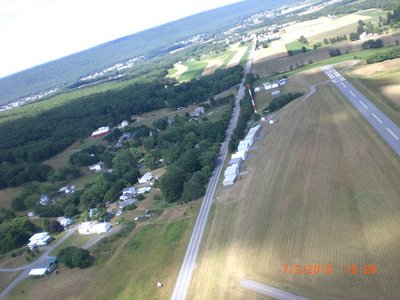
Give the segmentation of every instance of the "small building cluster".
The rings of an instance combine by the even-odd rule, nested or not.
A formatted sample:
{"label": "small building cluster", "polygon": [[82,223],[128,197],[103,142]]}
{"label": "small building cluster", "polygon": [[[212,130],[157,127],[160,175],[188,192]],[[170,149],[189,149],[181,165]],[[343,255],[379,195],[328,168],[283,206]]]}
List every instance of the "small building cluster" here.
{"label": "small building cluster", "polygon": [[92,172],[100,172],[104,167],[104,162],[101,161],[97,163],[88,167],[88,169]]}
{"label": "small building cluster", "polygon": [[69,186],[64,186],[59,189],[59,192],[62,193],[68,194],[73,193],[74,193],[76,189],[76,185],[73,185]]}
{"label": "small building cluster", "polygon": [[239,143],[237,152],[232,154],[231,158],[229,162],[229,166],[227,168],[224,173],[224,178],[223,185],[226,186],[234,184],[239,174],[241,164],[247,157],[248,152],[259,132],[261,127],[262,126],[258,125],[249,130],[249,131],[245,138],[241,141]]}
{"label": "small building cluster", "polygon": [[[274,82],[267,82],[263,83],[263,86],[266,91],[278,88],[287,84],[287,78],[281,78],[283,79],[272,81]],[[274,96],[279,94],[281,92],[277,91],[272,91],[271,95],[272,94]],[[256,92],[260,91],[260,88],[256,88],[255,91]]]}
{"label": "small building cluster", "polygon": [[198,107],[192,112],[190,114],[191,117],[198,117],[204,114],[205,112],[205,111],[204,107],[200,106]]}

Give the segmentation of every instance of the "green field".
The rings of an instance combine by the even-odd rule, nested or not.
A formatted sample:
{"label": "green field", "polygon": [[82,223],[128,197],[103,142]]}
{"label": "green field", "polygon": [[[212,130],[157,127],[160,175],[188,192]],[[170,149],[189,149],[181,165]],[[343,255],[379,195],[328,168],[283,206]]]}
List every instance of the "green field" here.
{"label": "green field", "polygon": [[[59,275],[52,274],[43,279],[26,279],[11,292],[6,299],[55,299],[59,298],[68,299],[169,299],[171,294],[195,219],[195,215],[199,207],[195,205],[195,209],[183,219],[159,224],[151,224],[143,226],[139,226],[125,238],[111,245],[113,255],[104,263],[95,265],[87,269],[68,269],[61,266]],[[165,286],[161,289],[157,288],[156,281],[161,281]]]}
{"label": "green field", "polygon": [[[222,189],[214,206],[202,245],[189,294],[189,299],[264,299],[255,293],[241,288],[238,282],[243,278],[249,278],[310,299],[397,299],[400,271],[397,266],[400,233],[400,160],[333,85],[327,85],[317,89],[316,93],[305,102],[296,100],[278,112],[279,122],[271,126],[263,125],[261,136],[244,167],[247,174],[231,188]],[[284,271],[283,264],[306,266],[310,264],[325,265],[330,263],[333,267],[333,274],[289,274]],[[363,272],[364,265],[377,267],[377,275],[349,274],[345,266],[350,264],[358,264]],[[308,84],[326,81],[324,73],[316,73],[308,77]]]}
{"label": "green field", "polygon": [[309,44],[305,44],[298,41],[294,41],[296,42],[290,42],[292,43],[285,44],[286,49],[289,51],[297,52],[301,52],[302,48],[302,47],[306,47],[307,50],[311,50],[314,48]]}
{"label": "green field", "polygon": [[207,62],[200,60],[202,61],[190,60],[192,61],[185,62],[182,64],[188,67],[188,70],[182,74],[179,78],[179,81],[188,81],[194,78],[196,78],[200,77],[204,69],[207,65]]}

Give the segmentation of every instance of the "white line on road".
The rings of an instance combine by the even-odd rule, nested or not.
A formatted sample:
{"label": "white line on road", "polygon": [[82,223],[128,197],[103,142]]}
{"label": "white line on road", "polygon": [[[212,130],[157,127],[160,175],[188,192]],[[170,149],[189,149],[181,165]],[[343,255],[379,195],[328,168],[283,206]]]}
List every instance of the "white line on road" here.
{"label": "white line on road", "polygon": [[342,81],[341,84],[344,88],[348,88],[347,87]]}
{"label": "white line on road", "polygon": [[357,97],[356,96],[351,90],[350,93],[353,97]]}
{"label": "white line on road", "polygon": [[369,108],[363,103],[365,102],[362,102],[361,99],[359,102],[367,109]]}
{"label": "white line on road", "polygon": [[331,75],[331,73],[328,72],[326,73],[330,79],[331,79],[335,78]]}
{"label": "white line on road", "polygon": [[386,128],[392,135],[396,140],[400,140],[399,139],[387,126]]}
{"label": "white line on road", "polygon": [[373,113],[372,112],[373,117],[379,121],[381,123],[383,122]]}

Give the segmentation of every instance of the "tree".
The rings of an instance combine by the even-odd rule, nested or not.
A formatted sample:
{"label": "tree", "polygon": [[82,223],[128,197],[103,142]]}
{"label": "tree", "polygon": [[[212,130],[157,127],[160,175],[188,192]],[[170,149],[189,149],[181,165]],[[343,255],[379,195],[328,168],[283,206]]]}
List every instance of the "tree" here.
{"label": "tree", "polygon": [[65,265],[70,268],[73,268],[77,267],[82,268],[86,268],[90,266],[92,262],[89,251],[84,249],[73,246],[72,246],[61,249],[58,255],[58,260]]}
{"label": "tree", "polygon": [[36,230],[35,225],[31,222],[25,217],[18,217],[4,221],[0,225],[0,253],[4,253],[14,249],[20,247],[28,242],[28,240],[33,234]]}
{"label": "tree", "polygon": [[52,220],[48,226],[48,231],[51,233],[58,233],[64,231],[64,227],[60,224],[60,222],[56,220]]}
{"label": "tree", "polygon": [[133,156],[132,152],[128,149],[121,149],[112,160],[113,173],[117,174],[117,176],[121,176],[127,172],[132,168],[136,166],[137,162],[136,158]]}
{"label": "tree", "polygon": [[302,53],[306,53],[307,51],[307,49],[304,45],[301,49]]}
{"label": "tree", "polygon": [[325,37],[323,41],[324,45],[328,45],[329,44],[329,40],[326,38]]}
{"label": "tree", "polygon": [[185,180],[185,171],[180,167],[173,164],[161,178],[160,183],[162,192],[167,202],[175,202],[180,198],[183,191],[183,187]]}
{"label": "tree", "polygon": [[308,44],[308,41],[306,37],[302,35],[299,39],[298,41],[304,44]]}
{"label": "tree", "polygon": [[355,41],[360,39],[359,36],[360,34],[356,33],[358,32],[353,32],[351,33],[350,34],[350,38],[349,36],[350,41]]}
{"label": "tree", "polygon": [[158,130],[163,130],[167,129],[168,125],[168,117],[165,117],[158,119],[153,122],[153,127],[157,129]]}

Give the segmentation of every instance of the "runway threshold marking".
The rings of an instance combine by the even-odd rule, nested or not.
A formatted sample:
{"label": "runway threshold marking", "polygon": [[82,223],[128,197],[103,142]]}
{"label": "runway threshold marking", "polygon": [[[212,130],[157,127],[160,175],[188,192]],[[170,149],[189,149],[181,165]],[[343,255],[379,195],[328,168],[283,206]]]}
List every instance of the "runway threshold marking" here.
{"label": "runway threshold marking", "polygon": [[387,126],[386,128],[396,140],[400,140],[399,139]]}
{"label": "runway threshold marking", "polygon": [[373,113],[372,112],[373,117],[381,123],[383,122]]}
{"label": "runway threshold marking", "polygon": [[365,103],[360,100],[359,102],[367,109],[369,108],[365,105]]}

